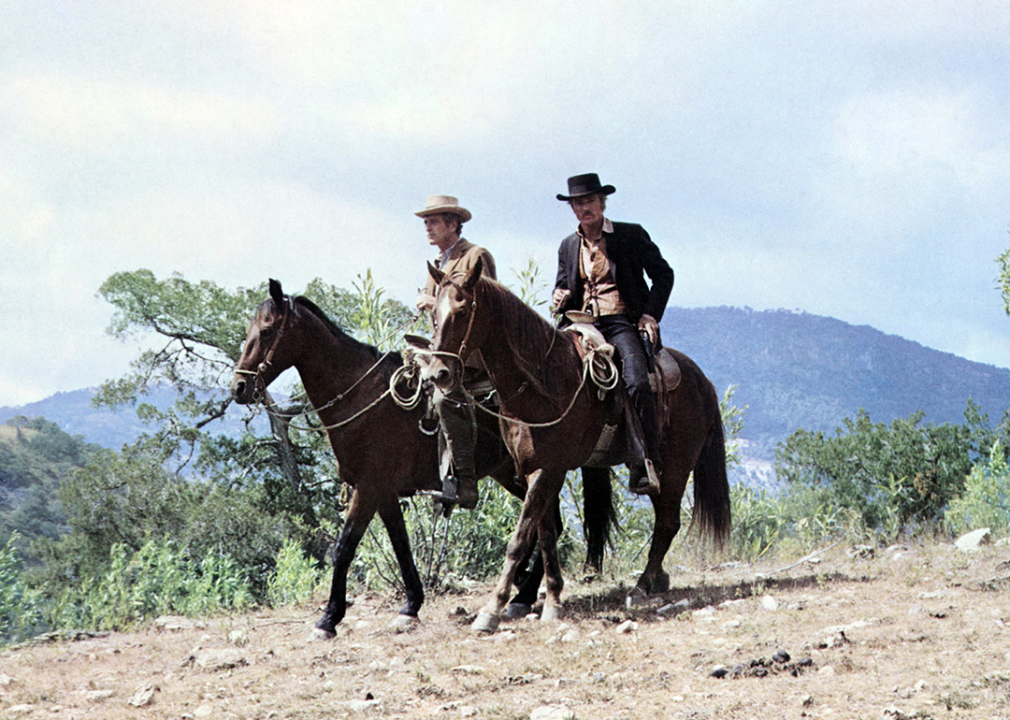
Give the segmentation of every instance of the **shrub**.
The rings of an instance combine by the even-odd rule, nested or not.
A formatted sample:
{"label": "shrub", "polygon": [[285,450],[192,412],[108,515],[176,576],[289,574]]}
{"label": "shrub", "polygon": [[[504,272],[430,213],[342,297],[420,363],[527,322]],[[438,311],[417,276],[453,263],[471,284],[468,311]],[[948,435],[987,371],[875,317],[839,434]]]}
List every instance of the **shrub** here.
{"label": "shrub", "polygon": [[278,552],[275,569],[267,582],[267,598],[270,604],[275,607],[304,602],[310,599],[320,580],[320,573],[311,558],[306,555],[298,541],[289,538]]}
{"label": "shrub", "polygon": [[945,514],[945,519],[955,533],[959,533],[982,527],[988,527],[996,534],[1005,535],[1010,533],[1010,470],[1008,466],[1005,449],[1001,440],[996,440],[988,457],[975,465],[967,477],[965,489],[962,495],[952,501]]}

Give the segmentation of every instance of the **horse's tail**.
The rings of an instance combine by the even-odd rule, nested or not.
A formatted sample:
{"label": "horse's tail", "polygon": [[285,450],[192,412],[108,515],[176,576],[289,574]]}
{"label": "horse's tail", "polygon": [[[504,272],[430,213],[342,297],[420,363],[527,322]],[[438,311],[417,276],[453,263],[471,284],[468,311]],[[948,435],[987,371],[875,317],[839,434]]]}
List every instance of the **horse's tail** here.
{"label": "horse's tail", "polygon": [[610,468],[594,468],[584,467],[580,469],[582,474],[584,517],[583,529],[587,548],[586,564],[598,571],[602,570],[603,558],[606,548],[611,542],[611,530],[617,523],[616,511],[613,502]]}
{"label": "horse's tail", "polygon": [[731,529],[730,493],[727,473],[724,431],[721,415],[716,413],[694,469],[694,506],[691,526],[697,525],[700,534],[713,540],[717,547],[721,548],[728,537]]}

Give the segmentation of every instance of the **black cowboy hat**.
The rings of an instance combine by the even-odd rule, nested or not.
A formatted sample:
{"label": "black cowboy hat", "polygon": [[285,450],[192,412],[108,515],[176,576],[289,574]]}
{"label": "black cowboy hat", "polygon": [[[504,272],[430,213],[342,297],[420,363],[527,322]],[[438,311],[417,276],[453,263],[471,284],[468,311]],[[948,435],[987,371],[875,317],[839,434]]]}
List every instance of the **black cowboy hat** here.
{"label": "black cowboy hat", "polygon": [[567,182],[569,195],[558,194],[557,199],[563,201],[569,201],[574,198],[596,194],[607,195],[614,193],[617,189],[611,185],[601,186],[599,178],[596,173],[589,173],[570,177]]}

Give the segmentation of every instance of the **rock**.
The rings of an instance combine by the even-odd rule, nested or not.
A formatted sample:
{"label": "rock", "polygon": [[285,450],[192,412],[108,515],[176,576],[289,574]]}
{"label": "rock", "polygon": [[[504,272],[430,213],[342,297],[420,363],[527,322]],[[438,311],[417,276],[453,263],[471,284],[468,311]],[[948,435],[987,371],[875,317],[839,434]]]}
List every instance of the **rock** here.
{"label": "rock", "polygon": [[790,654],[784,650],[779,650],[773,655],[772,660],[777,663],[782,664],[787,663],[791,658]]}
{"label": "rock", "polygon": [[991,541],[991,532],[989,528],[982,528],[970,532],[963,535],[956,540],[954,544],[956,549],[962,552],[973,552],[979,549],[980,546]]}
{"label": "rock", "polygon": [[768,595],[764,595],[761,600],[761,605],[763,609],[770,611],[777,611],[779,608],[779,604],[777,600],[773,597]]}
{"label": "rock", "polygon": [[0,673],[0,688],[8,688],[15,682],[13,677]]}
{"label": "rock", "polygon": [[89,702],[101,702],[111,697],[115,694],[113,690],[95,690],[87,693],[86,697]]}
{"label": "rock", "polygon": [[717,665],[709,674],[710,677],[719,678],[723,678],[727,676],[729,672],[729,668],[723,665]]}
{"label": "rock", "polygon": [[565,705],[556,704],[538,707],[530,713],[530,720],[575,720],[575,715],[573,711]]}
{"label": "rock", "polygon": [[17,717],[30,714],[34,711],[35,706],[31,704],[21,704],[17,705],[14,705],[6,709],[4,715],[7,717]]}
{"label": "rock", "polygon": [[836,674],[835,670],[833,666],[825,666],[818,669],[817,673],[821,676],[826,677],[832,677]]}
{"label": "rock", "polygon": [[467,675],[480,675],[486,671],[483,667],[475,665],[459,665],[451,668],[451,672]]}
{"label": "rock", "polygon": [[242,665],[247,665],[248,663],[244,654],[238,648],[216,648],[197,651],[195,658],[195,663],[204,669],[214,671],[225,669],[230,669]]}
{"label": "rock", "polygon": [[638,624],[631,620],[626,620],[616,627],[615,632],[619,634],[630,634],[635,632],[638,628]]}
{"label": "rock", "polygon": [[193,712],[193,717],[198,719],[201,718],[211,718],[216,716],[217,710],[212,706],[204,704],[197,707]]}
{"label": "rock", "polygon": [[667,604],[656,610],[657,614],[665,616],[672,616],[689,609],[691,603],[685,599],[675,603]]}
{"label": "rock", "polygon": [[195,622],[184,616],[179,616],[167,615],[156,618],[154,622],[154,627],[160,631],[168,631],[173,632],[191,629],[197,627]]}
{"label": "rock", "polygon": [[154,704],[155,700],[155,693],[157,688],[153,686],[147,686],[136,691],[127,702],[132,706],[137,707],[145,707]]}
{"label": "rock", "polygon": [[241,647],[249,643],[248,637],[244,630],[234,630],[229,633],[228,640],[231,644]]}
{"label": "rock", "polygon": [[477,716],[479,712],[479,708],[472,706],[467,705],[458,707],[458,713],[460,717],[473,717]]}

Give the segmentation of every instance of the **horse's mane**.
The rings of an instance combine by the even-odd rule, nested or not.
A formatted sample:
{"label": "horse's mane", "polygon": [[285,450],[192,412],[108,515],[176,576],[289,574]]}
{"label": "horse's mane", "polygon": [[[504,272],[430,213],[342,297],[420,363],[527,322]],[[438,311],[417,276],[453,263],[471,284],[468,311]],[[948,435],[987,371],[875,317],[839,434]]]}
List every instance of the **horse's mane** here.
{"label": "horse's mane", "polygon": [[[345,331],[326,313],[312,301],[304,296],[291,296],[292,308],[296,313],[299,308],[304,308],[317,318],[331,334],[340,339],[348,341],[354,346],[364,349],[376,362],[384,355],[376,347],[358,340]],[[384,378],[388,380],[395,368],[402,364],[402,356],[396,352],[390,352],[382,365],[382,373]],[[280,312],[272,298],[268,298],[261,307],[261,311],[269,306],[273,312]]]}
{"label": "horse's mane", "polygon": [[551,372],[548,357],[554,347],[564,342],[556,328],[503,285],[486,277],[482,277],[475,287],[475,292],[479,293],[478,304],[493,324],[494,331],[503,336],[514,358],[517,367],[525,379],[543,396],[557,400],[554,381],[555,372]]}

